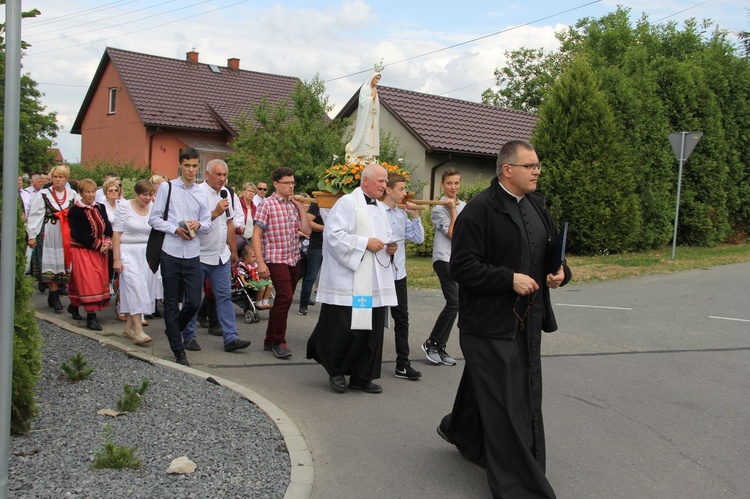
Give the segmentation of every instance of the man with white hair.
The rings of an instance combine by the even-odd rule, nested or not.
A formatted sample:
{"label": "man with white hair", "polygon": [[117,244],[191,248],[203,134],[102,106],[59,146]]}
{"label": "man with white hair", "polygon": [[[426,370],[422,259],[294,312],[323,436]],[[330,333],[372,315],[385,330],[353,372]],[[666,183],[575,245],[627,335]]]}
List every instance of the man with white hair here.
{"label": "man with white hair", "polygon": [[[205,193],[206,209],[210,211],[212,223],[210,231],[200,237],[200,264],[203,283],[208,278],[215,298],[217,314],[223,335],[225,351],[230,352],[250,347],[251,342],[239,339],[231,296],[231,265],[238,262],[234,232],[234,212],[230,201],[232,195],[226,187],[228,175],[228,166],[223,160],[215,159],[208,162],[206,166],[206,180],[199,187]],[[183,343],[186,350],[197,351],[201,349],[196,339],[196,329],[197,315],[194,315],[182,333]]]}
{"label": "man with white hair", "polygon": [[[329,384],[334,391],[341,393],[354,389],[374,394],[382,392],[382,387],[371,381],[380,377],[386,307],[398,305],[391,258],[397,250],[385,205],[377,200],[384,195],[388,177],[385,168],[376,163],[371,163],[364,169],[361,186],[337,201],[327,217],[323,236],[323,260],[316,300],[322,304],[318,322],[307,344],[307,358],[314,359],[325,368],[329,376]],[[348,385],[344,375],[351,375]]]}

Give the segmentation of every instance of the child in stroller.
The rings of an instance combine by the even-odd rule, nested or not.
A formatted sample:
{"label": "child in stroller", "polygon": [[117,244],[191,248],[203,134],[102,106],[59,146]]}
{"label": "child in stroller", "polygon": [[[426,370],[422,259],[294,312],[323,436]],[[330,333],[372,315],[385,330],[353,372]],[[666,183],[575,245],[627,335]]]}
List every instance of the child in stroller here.
{"label": "child in stroller", "polygon": [[270,280],[260,280],[257,271],[257,261],[251,245],[245,245],[242,251],[241,260],[233,270],[232,301],[244,309],[245,315],[245,322],[254,324],[260,320],[258,310],[271,308],[269,301],[272,297],[273,287]]}

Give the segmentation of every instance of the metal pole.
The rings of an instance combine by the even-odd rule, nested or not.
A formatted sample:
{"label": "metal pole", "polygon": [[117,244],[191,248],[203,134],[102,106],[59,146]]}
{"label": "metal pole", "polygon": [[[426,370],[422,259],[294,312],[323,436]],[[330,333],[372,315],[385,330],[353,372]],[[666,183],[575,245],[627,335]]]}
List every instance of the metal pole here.
{"label": "metal pole", "polygon": [[7,498],[8,489],[12,387],[16,254],[17,206],[19,195],[17,190],[19,138],[21,49],[21,0],[6,0],[6,26],[4,136],[2,206],[2,226],[0,246],[0,287],[3,291],[0,295],[0,498]]}
{"label": "metal pole", "polygon": [[673,261],[675,259],[676,243],[679,211],[681,187],[681,181],[683,165],[685,161],[684,157],[685,145],[685,137],[690,132],[681,132],[681,142],[679,164],[676,207],[673,238],[672,259]]}

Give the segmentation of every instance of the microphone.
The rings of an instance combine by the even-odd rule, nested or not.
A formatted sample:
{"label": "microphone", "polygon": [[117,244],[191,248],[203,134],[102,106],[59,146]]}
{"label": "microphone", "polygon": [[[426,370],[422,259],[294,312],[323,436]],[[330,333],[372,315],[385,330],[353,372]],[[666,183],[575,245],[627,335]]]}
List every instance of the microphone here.
{"label": "microphone", "polygon": [[[227,199],[228,195],[228,193],[226,189],[222,189],[220,192],[220,197],[223,199]],[[225,213],[228,218],[230,215],[229,213],[229,209],[225,210]]]}

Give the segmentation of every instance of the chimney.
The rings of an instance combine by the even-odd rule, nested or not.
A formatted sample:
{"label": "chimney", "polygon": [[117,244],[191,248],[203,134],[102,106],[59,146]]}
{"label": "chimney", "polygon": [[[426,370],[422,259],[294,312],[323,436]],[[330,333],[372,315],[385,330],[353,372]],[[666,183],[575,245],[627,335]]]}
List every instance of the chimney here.
{"label": "chimney", "polygon": [[231,58],[227,59],[227,67],[233,70],[239,70],[240,68],[240,59],[238,58]]}
{"label": "chimney", "polygon": [[186,53],[186,61],[189,63],[193,64],[197,64],[199,61],[199,52],[198,52],[194,50],[190,50],[192,51]]}

